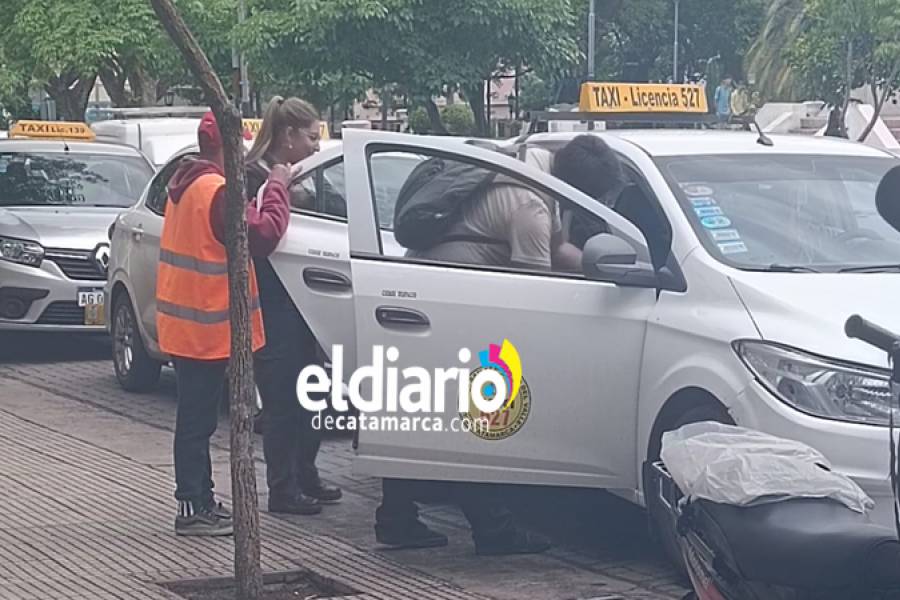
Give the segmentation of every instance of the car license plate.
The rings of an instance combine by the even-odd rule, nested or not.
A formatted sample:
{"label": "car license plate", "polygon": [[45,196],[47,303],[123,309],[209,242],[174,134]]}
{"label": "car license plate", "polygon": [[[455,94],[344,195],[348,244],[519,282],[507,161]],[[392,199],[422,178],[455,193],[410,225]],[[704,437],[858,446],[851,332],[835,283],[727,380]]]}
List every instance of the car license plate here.
{"label": "car license plate", "polygon": [[103,289],[94,289],[82,288],[78,290],[77,298],[78,306],[84,308],[84,325],[105,325],[104,303],[105,299]]}

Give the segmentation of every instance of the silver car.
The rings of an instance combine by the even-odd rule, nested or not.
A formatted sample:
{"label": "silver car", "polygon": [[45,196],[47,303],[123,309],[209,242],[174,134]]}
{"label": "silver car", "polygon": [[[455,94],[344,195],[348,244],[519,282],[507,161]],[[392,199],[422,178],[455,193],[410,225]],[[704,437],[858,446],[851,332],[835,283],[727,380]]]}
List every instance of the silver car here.
{"label": "silver car", "polygon": [[109,253],[107,230],[118,214],[134,204],[155,172],[148,160],[134,148],[104,143],[55,140],[0,139],[0,330],[104,332],[105,328],[103,305]]}
{"label": "silver car", "polygon": [[[349,245],[346,212],[343,149],[339,142],[324,142],[320,151],[294,167],[295,176],[291,188],[292,213],[288,233],[270,260],[323,348],[329,348],[336,339],[330,326],[337,324],[343,335],[352,332],[354,320],[350,278]],[[167,184],[182,160],[199,152],[195,146],[180,152],[158,172],[137,204],[119,216],[111,231],[111,251],[108,282],[106,286],[108,325],[113,341],[114,367],[118,381],[128,391],[145,391],[154,387],[158,381],[161,367],[169,358],[160,351],[157,334],[155,290],[160,239],[167,196]],[[388,154],[380,156],[375,167],[384,175],[377,191],[385,246],[403,252],[393,239],[390,229],[393,212],[393,200],[409,174],[420,161],[413,154]]]}

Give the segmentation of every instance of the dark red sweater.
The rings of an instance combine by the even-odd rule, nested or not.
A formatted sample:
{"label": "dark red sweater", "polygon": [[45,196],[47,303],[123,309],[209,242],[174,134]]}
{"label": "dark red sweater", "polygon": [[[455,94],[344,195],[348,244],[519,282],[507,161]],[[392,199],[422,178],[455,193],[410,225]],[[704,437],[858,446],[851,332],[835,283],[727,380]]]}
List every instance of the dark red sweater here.
{"label": "dark red sweater", "polygon": [[[265,257],[270,255],[275,249],[287,230],[290,217],[289,194],[284,185],[271,181],[266,188],[259,210],[255,201],[249,201],[247,208],[246,217],[248,228],[248,241],[250,255],[256,257]],[[168,186],[169,196],[172,202],[178,203],[186,190],[196,179],[203,175],[212,173],[223,175],[222,170],[215,163],[199,158],[194,159],[185,159],[177,169]],[[221,243],[225,244],[225,195],[223,186],[218,191],[212,202],[210,214],[210,221],[214,236]]]}

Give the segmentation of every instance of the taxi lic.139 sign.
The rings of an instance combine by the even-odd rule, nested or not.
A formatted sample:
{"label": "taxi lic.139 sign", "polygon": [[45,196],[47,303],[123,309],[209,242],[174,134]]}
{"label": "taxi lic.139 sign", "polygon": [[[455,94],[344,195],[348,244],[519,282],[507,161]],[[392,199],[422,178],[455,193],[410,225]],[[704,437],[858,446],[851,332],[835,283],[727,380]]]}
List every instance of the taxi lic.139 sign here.
{"label": "taxi lic.139 sign", "polygon": [[22,120],[16,122],[11,129],[9,135],[14,138],[53,139],[90,140],[95,139],[95,134],[86,124],[78,122],[65,122]]}
{"label": "taxi lic.139 sign", "polygon": [[704,88],[698,85],[678,84],[641,84],[589,82],[582,84],[580,98],[580,110],[584,112],[613,113],[685,113],[704,114],[708,112],[707,98]]}

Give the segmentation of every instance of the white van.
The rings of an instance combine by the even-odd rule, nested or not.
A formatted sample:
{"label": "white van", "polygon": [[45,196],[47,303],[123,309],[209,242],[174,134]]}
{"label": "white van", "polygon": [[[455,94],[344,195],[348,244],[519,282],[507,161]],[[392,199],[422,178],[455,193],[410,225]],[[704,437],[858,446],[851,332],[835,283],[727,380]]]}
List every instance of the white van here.
{"label": "white van", "polygon": [[97,140],[129,145],[136,148],[145,154],[157,169],[163,165],[181,149],[196,143],[199,118],[139,118],[102,121],[95,123],[91,126],[95,133]]}

